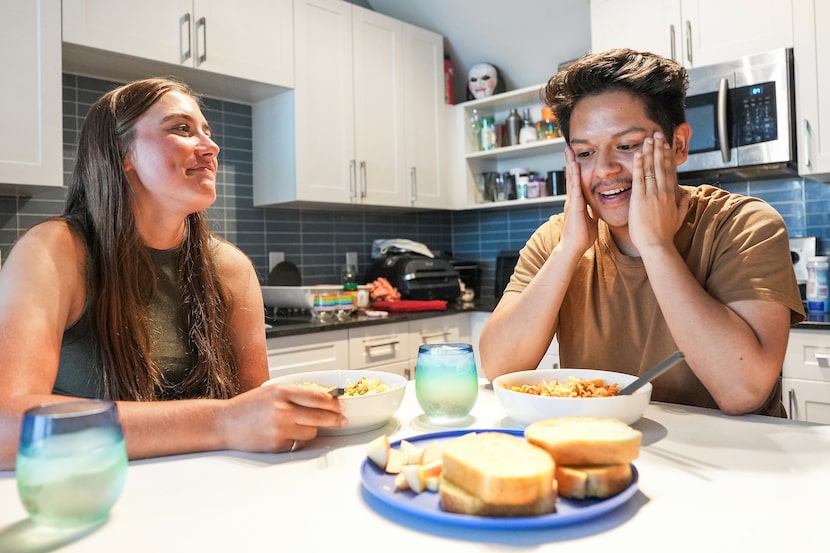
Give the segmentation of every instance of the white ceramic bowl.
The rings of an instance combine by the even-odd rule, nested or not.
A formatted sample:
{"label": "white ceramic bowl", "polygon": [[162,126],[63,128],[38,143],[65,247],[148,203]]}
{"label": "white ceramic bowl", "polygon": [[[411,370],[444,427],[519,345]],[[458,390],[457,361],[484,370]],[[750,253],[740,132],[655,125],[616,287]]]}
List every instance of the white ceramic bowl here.
{"label": "white ceramic bowl", "polygon": [[593,398],[582,398],[538,396],[526,393],[513,391],[505,387],[519,386],[525,384],[534,385],[544,381],[553,381],[566,382],[571,375],[584,380],[602,379],[608,384],[616,383],[622,388],[635,380],[636,376],[616,372],[587,369],[540,369],[510,373],[498,377],[492,382],[497,400],[510,418],[521,425],[526,426],[535,421],[564,416],[590,416],[616,418],[631,425],[641,418],[651,398],[652,385],[648,383],[630,395]]}
{"label": "white ceramic bowl", "polygon": [[387,372],[367,370],[325,370],[285,375],[273,378],[262,384],[296,384],[313,383],[328,387],[343,387],[355,383],[363,377],[377,379],[390,386],[390,390],[376,394],[361,396],[340,396],[345,406],[344,415],[348,420],[347,426],[339,428],[320,428],[318,434],[323,435],[348,435],[371,431],[384,425],[397,411],[400,406],[404,396],[407,379],[402,376]]}

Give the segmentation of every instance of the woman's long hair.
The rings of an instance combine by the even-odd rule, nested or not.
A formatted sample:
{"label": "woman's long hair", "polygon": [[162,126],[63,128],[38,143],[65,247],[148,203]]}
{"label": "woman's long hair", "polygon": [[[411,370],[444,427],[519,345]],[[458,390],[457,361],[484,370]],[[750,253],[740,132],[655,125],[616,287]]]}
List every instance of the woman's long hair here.
{"label": "woman's long hair", "polygon": [[76,165],[68,192],[63,217],[82,237],[87,249],[87,301],[92,332],[97,341],[102,369],[103,394],[113,400],[151,400],[170,397],[197,397],[228,398],[238,393],[237,369],[228,328],[229,302],[218,276],[209,225],[205,212],[192,213],[185,221],[185,234],[178,260],[178,279],[182,289],[183,317],[194,363],[184,381],[171,387],[151,356],[152,341],[147,317],[149,301],[155,292],[156,274],[149,251],[139,237],[131,204],[132,189],[124,169],[124,161],[134,139],[134,124],[166,92],[176,91],[196,97],[186,84],[170,79],[153,78],[130,83],[107,93],[92,106],[80,133]]}

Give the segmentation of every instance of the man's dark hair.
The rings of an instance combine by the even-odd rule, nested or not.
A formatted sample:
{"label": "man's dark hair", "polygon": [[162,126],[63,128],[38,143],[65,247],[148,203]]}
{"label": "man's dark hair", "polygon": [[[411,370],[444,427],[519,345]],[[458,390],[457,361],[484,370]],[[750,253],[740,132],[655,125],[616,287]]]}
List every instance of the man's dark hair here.
{"label": "man's dark hair", "polygon": [[566,140],[570,142],[570,120],[574,107],[583,98],[607,92],[622,91],[642,99],[647,116],[660,126],[668,141],[671,142],[675,128],[685,122],[685,99],[688,86],[688,76],[686,70],[674,61],[649,52],[640,52],[629,49],[615,49],[602,52],[587,54],[549,79],[544,90],[545,101],[553,110],[558,120],[561,131]]}

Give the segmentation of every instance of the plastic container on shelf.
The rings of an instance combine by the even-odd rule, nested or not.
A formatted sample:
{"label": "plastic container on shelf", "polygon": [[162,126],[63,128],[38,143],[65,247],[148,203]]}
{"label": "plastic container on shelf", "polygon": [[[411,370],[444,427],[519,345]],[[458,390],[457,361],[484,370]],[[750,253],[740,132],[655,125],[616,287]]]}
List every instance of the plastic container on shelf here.
{"label": "plastic container on shelf", "polygon": [[806,287],[806,292],[807,310],[811,312],[820,313],[827,313],[830,309],[830,286],[828,283],[828,269],[829,265],[827,256],[816,256],[808,259],[807,264],[808,277]]}
{"label": "plastic container on shelf", "polygon": [[561,137],[558,122],[551,108],[545,105],[541,110],[542,118],[536,125],[539,139],[549,139]]}

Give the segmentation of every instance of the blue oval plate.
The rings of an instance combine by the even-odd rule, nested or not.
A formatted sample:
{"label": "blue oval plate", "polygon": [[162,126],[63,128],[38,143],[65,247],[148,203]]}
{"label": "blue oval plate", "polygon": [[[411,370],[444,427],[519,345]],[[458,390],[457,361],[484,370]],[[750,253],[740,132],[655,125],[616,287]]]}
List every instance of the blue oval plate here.
{"label": "blue oval plate", "polygon": [[[556,512],[550,514],[528,517],[485,517],[444,512],[440,505],[440,494],[428,491],[418,494],[408,491],[396,491],[394,483],[395,475],[388,474],[379,468],[367,458],[361,465],[361,482],[366,491],[386,505],[406,513],[429,520],[457,526],[481,528],[499,528],[522,529],[546,528],[573,524],[600,516],[617,508],[629,500],[637,492],[638,472],[632,464],[632,482],[624,491],[610,498],[577,500],[559,497],[556,506]],[[422,447],[433,441],[444,441],[471,432],[500,432],[523,437],[523,430],[485,429],[466,429],[426,434],[405,439]],[[400,447],[400,440],[390,445],[395,448]]]}

